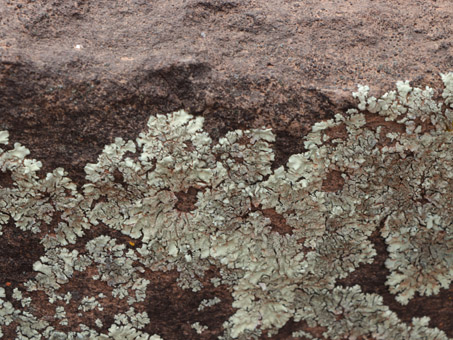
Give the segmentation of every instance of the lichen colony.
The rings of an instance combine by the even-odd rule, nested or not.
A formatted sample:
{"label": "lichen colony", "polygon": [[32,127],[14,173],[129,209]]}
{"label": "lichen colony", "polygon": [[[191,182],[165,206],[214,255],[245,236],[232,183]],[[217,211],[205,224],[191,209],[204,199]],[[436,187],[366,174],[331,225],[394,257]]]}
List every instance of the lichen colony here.
{"label": "lichen colony", "polygon": [[[146,270],[165,272],[176,269],[179,273],[178,286],[195,292],[204,288],[200,279],[211,266],[219,269],[219,276],[211,280],[214,285],[226,285],[232,293],[234,312],[224,324],[224,333],[219,339],[252,339],[262,334],[274,334],[291,319],[324,328],[323,337],[329,339],[352,339],[369,336],[375,339],[448,339],[442,331],[428,326],[429,318],[414,318],[411,324],[404,323],[384,304],[381,296],[362,292],[360,286],[344,287],[336,283],[364,263],[372,263],[376,252],[368,237],[377,230],[386,241],[389,256],[385,264],[390,272],[386,283],[400,304],[406,304],[417,294],[429,296],[449,287],[453,276],[453,72],[442,75],[444,86],[441,103],[434,99],[435,90],[413,88],[406,82],[397,82],[397,91],[391,91],[379,98],[369,97],[369,87],[361,86],[353,94],[359,105],[329,120],[316,123],[304,138],[305,152],[291,156],[285,166],[272,170],[274,133],[267,128],[231,131],[215,143],[203,129],[203,118],[192,116],[184,111],[150,117],[147,126],[135,141],[116,138],[114,143],[106,146],[95,164],[87,164],[85,168],[87,183],[79,190],[61,167],[41,178],[36,175],[42,163],[29,157],[29,149],[17,143],[11,144],[7,131],[0,131],[0,169],[11,176],[12,185],[0,188],[0,228],[10,222],[23,233],[38,233],[58,216],[58,225],[41,239],[46,253],[32,265],[36,275],[20,288],[15,288],[13,298],[20,302],[20,309],[5,299],[5,289],[0,287],[0,331],[10,324],[15,324],[17,337],[23,339],[161,339],[160,334],[148,334],[143,329],[150,321],[146,312],[134,311],[134,305],[147,300],[146,291],[149,281],[141,274]],[[127,301],[128,312],[117,314],[107,333],[101,333],[102,321],[96,320],[98,329],[81,324],[76,331],[63,332],[55,325],[67,323],[66,310],[71,304],[71,294],[60,292],[75,274],[94,268],[92,278],[112,287],[111,297]],[[87,242],[83,253],[70,247],[99,223],[140,243],[137,247],[127,247],[111,235],[101,235]],[[53,322],[36,317],[31,309],[30,292],[42,292],[56,308]],[[103,308],[104,294],[83,297],[76,309],[82,313]],[[275,231],[265,211],[270,211],[286,220],[288,232]],[[334,173],[338,175],[336,190],[325,190],[323,184]],[[191,192],[195,199],[190,209],[181,209],[178,205]],[[207,309],[220,302],[219,298],[202,301],[198,309]],[[196,321],[190,326],[200,335],[208,328]],[[300,330],[292,336],[316,339],[315,335]]]}

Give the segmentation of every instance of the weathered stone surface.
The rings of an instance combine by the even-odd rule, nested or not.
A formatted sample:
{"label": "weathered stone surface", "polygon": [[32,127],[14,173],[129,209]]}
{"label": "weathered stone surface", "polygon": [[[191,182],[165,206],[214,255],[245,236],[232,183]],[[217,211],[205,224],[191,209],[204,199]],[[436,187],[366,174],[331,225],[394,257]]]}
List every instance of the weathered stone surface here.
{"label": "weathered stone surface", "polygon": [[[376,96],[392,88],[396,80],[410,80],[412,85],[442,88],[439,73],[453,70],[453,7],[450,0],[428,1],[275,1],[178,0],[164,1],[124,0],[119,1],[5,0],[0,5],[0,130],[8,129],[11,140],[27,146],[35,159],[42,160],[44,173],[60,166],[65,168],[80,187],[84,182],[83,166],[95,161],[102,148],[116,137],[135,138],[145,125],[150,114],[167,113],[180,109],[205,117],[205,128],[215,140],[237,128],[271,127],[276,135],[274,168],[284,164],[290,155],[304,151],[301,139],[315,122],[326,118],[353,106],[351,94],[358,84],[368,84]],[[365,265],[342,281],[344,285],[360,284],[364,291],[382,295],[386,304],[404,321],[424,315],[431,317],[431,323],[453,337],[453,289],[432,297],[417,297],[407,306],[398,305],[384,284],[388,273],[384,266],[386,251],[382,240],[375,236],[374,240],[378,255],[372,265]],[[0,285],[5,287],[9,297],[15,285],[19,286],[31,276],[32,265],[43,253],[36,239],[23,239],[7,227],[0,252],[7,264],[21,258],[12,265],[0,265]],[[181,300],[180,310],[165,315],[164,302],[159,300],[155,313],[187,323],[183,325],[153,318],[153,332],[159,330],[167,339],[200,338],[190,327],[191,319],[180,314],[186,308],[196,306],[203,297],[192,294]],[[156,287],[169,296],[173,309],[178,303],[174,276],[152,279]],[[220,305],[210,328],[214,339],[219,333],[221,325],[232,313],[229,305]],[[306,325],[288,323],[274,339],[288,339],[292,330],[307,329]],[[85,284],[84,279],[76,279],[80,288]],[[283,225],[278,215],[275,220]]]}

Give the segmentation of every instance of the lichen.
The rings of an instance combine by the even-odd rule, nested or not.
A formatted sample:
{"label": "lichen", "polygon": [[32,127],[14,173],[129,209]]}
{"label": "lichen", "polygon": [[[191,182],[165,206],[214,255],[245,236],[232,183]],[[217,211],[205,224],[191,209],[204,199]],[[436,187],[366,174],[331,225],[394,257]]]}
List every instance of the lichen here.
{"label": "lichen", "polygon": [[[0,226],[11,222],[25,233],[37,233],[57,219],[57,226],[42,238],[46,253],[32,266],[37,275],[24,284],[28,292],[44,291],[52,304],[58,303],[54,317],[67,324],[65,308],[60,303],[70,304],[72,296],[58,291],[78,272],[95,269],[92,279],[104,281],[112,288],[111,297],[126,300],[131,309],[116,316],[106,335],[80,323],[78,331],[63,333],[54,329],[47,321],[39,320],[29,311],[31,298],[14,289],[13,298],[22,302],[23,311],[15,309],[0,287],[0,326],[17,322],[17,336],[22,339],[58,338],[77,339],[159,339],[142,330],[150,322],[146,312],[135,312],[134,305],[145,300],[149,281],[142,276],[145,271],[179,271],[179,287],[196,291],[203,289],[202,278],[210,267],[219,267],[220,276],[211,280],[215,286],[223,284],[232,288],[234,314],[224,323],[224,333],[219,339],[249,339],[266,333],[273,335],[291,319],[324,328],[324,337],[332,339],[371,337],[378,339],[448,339],[443,332],[428,325],[429,317],[414,318],[410,324],[403,323],[378,294],[365,294],[359,286],[343,287],[336,283],[365,263],[372,263],[376,253],[369,236],[378,231],[386,241],[389,257],[385,263],[390,272],[386,284],[400,303],[407,304],[415,293],[428,296],[450,286],[453,276],[453,192],[452,111],[442,105],[453,106],[453,74],[441,75],[445,85],[442,104],[434,101],[434,89],[412,88],[408,82],[396,82],[397,89],[377,98],[369,96],[369,88],[361,85],[353,95],[358,101],[357,106],[326,121],[316,123],[303,139],[306,151],[290,157],[286,165],[273,170],[275,136],[270,129],[235,130],[214,142],[203,129],[203,118],[192,116],[184,111],[150,117],[146,128],[134,142],[118,138],[104,149],[96,163],[85,165],[86,183],[80,191],[60,167],[43,178],[37,176],[41,162],[27,158],[29,150],[17,143],[7,151],[0,149],[0,171],[10,172],[14,186],[0,189]],[[129,247],[107,234],[89,240],[80,250],[69,250],[88,229],[102,224],[130,238]],[[82,312],[103,308],[101,296],[84,296],[77,308]],[[268,210],[282,217],[291,233],[274,231]],[[342,177],[342,185],[335,190],[324,190],[324,182],[333,171]],[[194,193],[193,209],[178,210],[179,197],[188,192]],[[404,129],[392,132],[368,122],[377,118]],[[345,138],[332,138],[328,131],[339,128],[345,131]],[[220,301],[213,299],[200,302],[199,311]],[[0,144],[9,145],[9,133],[0,131]],[[207,329],[197,321],[191,325],[200,335]],[[294,332],[294,336],[316,337],[302,330]],[[97,318],[95,325],[100,329],[104,324]]]}

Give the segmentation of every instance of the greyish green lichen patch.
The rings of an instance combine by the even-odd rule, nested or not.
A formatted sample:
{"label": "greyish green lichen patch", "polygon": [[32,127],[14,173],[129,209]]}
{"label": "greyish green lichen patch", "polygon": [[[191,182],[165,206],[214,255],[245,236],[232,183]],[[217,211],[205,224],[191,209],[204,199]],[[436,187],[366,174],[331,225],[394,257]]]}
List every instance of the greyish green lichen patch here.
{"label": "greyish green lichen patch", "polygon": [[[65,304],[72,303],[70,296],[59,293],[75,274],[95,267],[94,280],[100,280],[112,287],[111,297],[127,301],[131,309],[116,316],[106,335],[81,323],[77,330],[65,333],[57,330],[49,321],[37,319],[29,309],[31,300],[16,288],[13,298],[23,303],[19,310],[5,299],[4,289],[0,289],[0,326],[17,323],[16,334],[22,339],[160,339],[143,331],[150,320],[147,314],[134,309],[146,296],[149,281],[142,276],[145,271],[179,271],[178,286],[196,292],[204,289],[200,279],[211,266],[219,267],[220,276],[211,280],[215,286],[222,284],[231,287],[235,312],[224,324],[224,333],[219,339],[253,339],[264,333],[273,335],[290,319],[325,329],[323,338],[336,339],[366,337],[377,339],[448,339],[444,332],[428,326],[429,318],[414,318],[411,324],[402,323],[377,294],[364,294],[359,286],[343,287],[335,284],[364,263],[371,263],[376,253],[368,237],[383,223],[380,232],[388,246],[389,256],[385,266],[391,271],[386,283],[400,304],[406,304],[416,293],[429,296],[449,287],[453,276],[453,205],[453,132],[453,74],[441,75],[445,85],[442,104],[433,100],[434,90],[413,88],[406,82],[397,82],[397,89],[377,98],[368,96],[368,87],[362,86],[353,94],[359,101],[357,108],[315,124],[304,140],[306,152],[291,156],[286,166],[271,170],[275,137],[270,129],[237,130],[228,133],[215,144],[203,129],[203,117],[195,118],[183,111],[151,117],[146,128],[134,142],[116,138],[114,143],[105,147],[97,162],[85,166],[87,183],[80,192],[61,167],[41,179],[36,174],[42,163],[28,158],[29,150],[17,143],[7,151],[0,149],[0,165],[2,173],[10,173],[14,185],[0,188],[0,225],[12,222],[25,233],[39,233],[41,225],[50,224],[57,213],[60,217],[57,227],[42,239],[46,254],[32,265],[37,275],[24,285],[28,292],[43,291],[51,303],[58,303],[54,318],[66,322]],[[89,230],[100,223],[140,242],[140,247],[128,248],[106,234],[86,242],[84,252],[67,249]],[[77,307],[81,313],[102,308],[103,296],[84,296]],[[278,233],[273,228],[268,211],[279,215],[291,232]],[[405,128],[390,132],[380,125],[368,124],[371,116]],[[325,182],[333,172],[342,184],[333,190],[325,190]],[[184,192],[191,195],[191,209],[177,209]],[[200,335],[209,329],[198,320],[190,326]],[[221,300],[214,298],[201,302],[198,309],[208,309]],[[8,132],[0,131],[0,144],[9,144]],[[344,138],[331,138],[333,129],[344,132]],[[292,334],[314,339],[314,335],[301,331]],[[98,318],[95,323],[100,328],[104,324]]]}

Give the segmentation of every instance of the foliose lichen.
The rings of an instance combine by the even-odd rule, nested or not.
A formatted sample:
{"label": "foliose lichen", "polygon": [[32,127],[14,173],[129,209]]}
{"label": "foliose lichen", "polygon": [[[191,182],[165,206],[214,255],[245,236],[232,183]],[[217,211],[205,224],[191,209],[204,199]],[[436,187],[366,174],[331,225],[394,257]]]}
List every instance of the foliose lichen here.
{"label": "foliose lichen", "polygon": [[[428,296],[450,286],[453,275],[453,190],[453,73],[441,75],[445,85],[442,95],[444,104],[433,100],[434,90],[414,88],[407,82],[397,82],[397,91],[391,91],[379,98],[370,97],[368,86],[360,86],[353,95],[358,101],[357,108],[338,114],[332,119],[316,123],[304,140],[305,152],[291,156],[285,166],[272,170],[274,133],[269,128],[230,131],[215,143],[203,129],[203,118],[192,116],[184,111],[150,117],[146,128],[134,142],[118,138],[104,149],[97,162],[85,166],[87,183],[80,192],[63,169],[58,168],[44,178],[36,176],[42,162],[27,158],[29,151],[17,142],[7,150],[0,149],[0,170],[11,174],[14,186],[0,188],[0,227],[10,222],[25,233],[39,233],[41,225],[49,225],[58,213],[59,225],[41,239],[46,252],[33,266],[37,276],[25,283],[26,291],[43,291],[52,303],[71,303],[71,296],[61,294],[59,289],[70,281],[74,274],[90,267],[97,269],[91,279],[104,281],[113,288],[112,297],[126,299],[131,308],[125,313],[119,313],[105,335],[80,323],[79,330],[66,333],[57,330],[47,321],[38,319],[28,310],[31,300],[16,289],[12,298],[23,302],[21,311],[5,300],[4,288],[0,288],[0,327],[15,323],[17,336],[22,339],[161,339],[142,330],[150,321],[146,312],[135,312],[133,305],[146,299],[147,280],[141,276],[144,271],[169,271],[175,269],[181,274],[177,282],[182,288],[197,291],[204,287],[200,279],[211,266],[220,267],[220,277],[211,280],[215,285],[224,284],[231,287],[235,312],[224,324],[224,333],[219,339],[249,339],[259,337],[263,331],[273,335],[291,319],[324,328],[323,338],[338,339],[370,336],[376,339],[448,339],[444,332],[428,326],[429,318],[414,318],[411,324],[404,323],[384,303],[380,295],[363,293],[360,286],[344,287],[336,283],[363,264],[372,262],[376,252],[369,238],[377,230],[385,240],[389,254],[385,265],[391,271],[386,284],[400,303],[407,304],[415,293]],[[99,223],[140,242],[141,246],[130,250],[106,234],[87,242],[84,254],[67,248]],[[275,231],[265,211],[273,211],[284,219],[292,232],[282,233]],[[179,193],[196,192],[194,210],[178,210]],[[78,308],[82,312],[103,308],[101,300],[93,296],[84,296]],[[341,175],[342,185],[335,191],[324,190],[323,184],[333,171]],[[55,318],[67,323],[65,308],[61,305],[56,308]],[[0,131],[0,144],[9,145],[8,131]],[[196,321],[192,326],[200,335],[207,328]],[[317,338],[304,331],[297,331],[293,337]],[[219,300],[201,302],[199,309],[209,308]],[[345,131],[342,135],[331,134],[336,129]],[[98,319],[95,326],[102,327],[102,321]]]}

